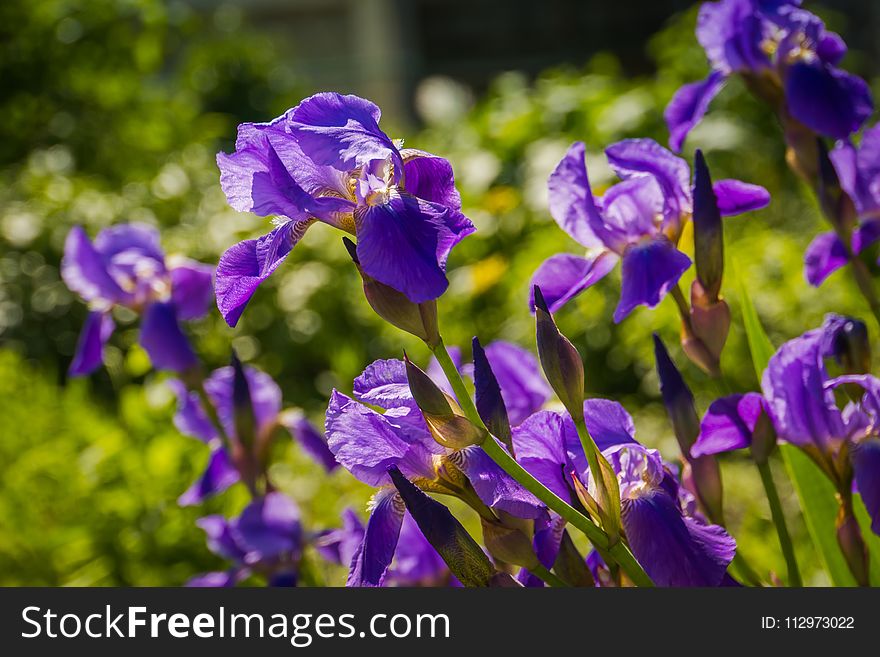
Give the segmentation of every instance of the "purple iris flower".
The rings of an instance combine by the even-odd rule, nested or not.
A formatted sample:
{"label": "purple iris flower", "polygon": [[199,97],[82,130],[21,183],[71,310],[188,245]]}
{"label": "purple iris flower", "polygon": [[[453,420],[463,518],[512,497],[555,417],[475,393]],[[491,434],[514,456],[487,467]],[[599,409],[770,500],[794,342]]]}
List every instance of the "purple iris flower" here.
{"label": "purple iris flower", "polygon": [[[880,239],[880,124],[864,131],[859,147],[854,146],[849,140],[839,142],[829,154],[841,186],[852,201],[858,218],[858,225],[852,234],[852,249],[855,256]],[[849,261],[845,245],[834,232],[825,232],[816,236],[805,253],[805,275],[810,285],[819,286],[830,275]]]}
{"label": "purple iris flower", "polygon": [[257,287],[278,267],[312,223],[318,220],[357,236],[357,257],[365,274],[404,293],[415,304],[440,297],[448,285],[444,269],[452,248],[475,228],[463,214],[450,163],[442,158],[414,149],[402,149],[379,128],[380,110],[375,104],[356,96],[322,92],[306,99],[280,117],[266,124],[245,123],[239,126],[235,153],[217,155],[223,189],[232,208],[265,216],[274,215],[276,228],[265,236],[236,244],[224,253],[218,265],[215,289],[219,309],[229,324],[234,326]]}
{"label": "purple iris flower", "polygon": [[[405,510],[403,502],[390,481],[388,469],[395,465],[405,477],[430,490],[444,492],[442,480],[447,467],[463,474],[472,490],[486,506],[522,518],[535,518],[543,511],[541,503],[500,469],[481,448],[475,446],[453,451],[442,446],[434,440],[410,392],[404,362],[399,360],[379,360],[370,365],[353,383],[354,399],[334,390],[331,396],[326,417],[326,434],[329,447],[338,462],[362,482],[380,488],[371,501],[371,513],[360,550],[352,562],[348,582],[348,586],[382,586],[395,551]],[[384,412],[379,412],[370,407],[379,407]]]}
{"label": "purple iris flower", "polygon": [[[206,499],[225,490],[241,479],[241,467],[245,449],[236,433],[236,427],[233,397],[234,369],[230,366],[217,369],[203,382],[205,392],[228,439],[228,444],[212,422],[197,392],[188,389],[182,381],[172,379],[169,383],[178,398],[178,407],[173,421],[180,432],[203,441],[210,447],[210,453],[205,471],[179,499],[179,504],[186,506],[200,504]],[[264,450],[279,428],[285,429],[315,461],[329,471],[338,466],[323,436],[300,412],[292,409],[282,411],[282,397],[280,389],[268,374],[251,367],[244,367],[244,373],[248,383],[255,425],[254,450]]]}
{"label": "purple iris flower", "polygon": [[[658,586],[718,586],[725,580],[726,570],[735,553],[735,542],[721,527],[709,524],[686,513],[690,499],[657,451],[645,448],[635,440],[633,419],[618,403],[609,400],[591,399],[584,403],[585,422],[597,445],[617,473],[621,492],[623,529],[627,541],[635,556]],[[517,459],[530,472],[564,500],[578,503],[571,477],[576,477],[595,495],[595,488],[573,423],[568,413],[538,412],[512,432]]]}
{"label": "purple iris flower", "polygon": [[[872,519],[872,530],[880,534],[880,381],[870,374],[830,377],[826,364],[833,357],[837,333],[845,328],[847,319],[837,315],[828,315],[823,325],[783,344],[770,360],[762,378],[762,394],[752,393],[721,398],[712,404],[702,422],[700,436],[692,449],[692,454],[713,454],[750,446],[759,416],[764,412],[769,416],[778,438],[798,447],[810,455],[833,480],[838,489],[846,490],[855,484]],[[865,391],[861,398],[840,407],[834,390],[845,384],[857,384]]]}
{"label": "purple iris flower", "polygon": [[827,30],[818,17],[800,7],[800,0],[722,0],[702,4],[695,33],[706,53],[713,71],[705,80],[685,85],[676,92],[664,114],[670,133],[670,147],[678,152],[690,129],[698,124],[729,76],[739,73],[763,97],[771,100],[785,112],[814,132],[835,139],[844,139],[858,130],[873,112],[873,103],[868,85],[861,79],[837,67],[847,50],[840,36]]}
{"label": "purple iris flower", "polygon": [[[551,312],[555,312],[566,303],[609,273],[620,260],[622,265],[622,286],[620,300],[613,319],[618,323],[639,305],[655,307],[691,264],[690,258],[676,248],[684,224],[693,213],[693,191],[688,163],[650,139],[628,139],[612,145],[605,150],[609,164],[622,181],[609,188],[601,198],[594,198],[585,166],[585,144],[575,141],[548,180],[550,211],[559,226],[587,250],[587,255],[557,254],[547,259],[534,274],[530,288],[540,287]],[[729,216],[765,207],[771,198],[764,188],[734,180],[719,180],[713,184],[722,216]]]}
{"label": "purple iris flower", "polygon": [[230,570],[199,575],[188,582],[188,586],[232,586],[255,571],[266,576],[270,584],[291,586],[296,584],[298,566],[302,552],[304,539],[299,509],[291,499],[279,492],[272,492],[251,502],[238,517],[228,520],[219,514],[201,518],[197,523],[205,532],[209,549],[219,556],[232,562]]}
{"label": "purple iris flower", "polygon": [[68,287],[81,296],[91,309],[80,336],[74,358],[69,369],[70,376],[79,376],[93,372],[102,362],[103,348],[115,328],[111,313],[115,306],[128,308],[141,315],[140,343],[149,355],[154,367],[181,372],[193,367],[199,362],[180,326],[180,321],[200,318],[207,312],[211,299],[212,267],[184,258],[166,257],[161,247],[158,232],[150,226],[139,224],[123,224],[101,230],[93,242],[80,226],[73,227],[67,236],[61,268],[62,277]]}

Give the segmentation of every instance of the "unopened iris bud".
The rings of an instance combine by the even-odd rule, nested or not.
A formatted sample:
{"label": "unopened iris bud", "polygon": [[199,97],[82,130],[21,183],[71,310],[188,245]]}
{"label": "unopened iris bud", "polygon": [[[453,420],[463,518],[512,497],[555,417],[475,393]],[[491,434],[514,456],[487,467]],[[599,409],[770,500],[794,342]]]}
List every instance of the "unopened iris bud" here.
{"label": "unopened iris bud", "polygon": [[510,425],[506,407],[501,394],[500,386],[478,338],[474,337],[472,342],[474,370],[475,394],[476,407],[480,416],[488,428],[489,432],[505,444],[512,453],[513,448]]}
{"label": "unopened iris bud", "polygon": [[465,417],[457,403],[439,388],[427,374],[409,360],[405,353],[404,357],[409,387],[415,401],[422,413],[433,437],[438,443],[451,449],[459,449],[473,445],[481,445],[488,435],[484,429],[478,427]]}
{"label": "unopened iris bud", "polygon": [[539,287],[535,285],[534,292],[536,319],[537,347],[542,368],[547,379],[557,396],[576,422],[583,420],[584,384],[584,367],[579,353],[572,343],[559,332]]}
{"label": "unopened iris bud", "polygon": [[763,464],[768,462],[771,454],[775,450],[777,442],[777,437],[775,429],[769,416],[763,408],[759,415],[752,433],[750,448],[753,460],[758,464]]}
{"label": "unopened iris bud", "polygon": [[465,587],[484,587],[492,585],[496,570],[481,548],[467,532],[446,507],[424,493],[402,475],[403,474],[393,465],[388,471],[390,477],[410,513],[425,537],[443,559],[451,571]]}
{"label": "unopened iris bud", "polygon": [[690,322],[683,327],[681,342],[687,357],[710,376],[720,376],[720,360],[729,332],[731,317],[729,306],[723,298],[711,299],[704,289],[698,278],[692,282],[691,293]]}
{"label": "unopened iris bud", "polygon": [[722,282],[724,258],[723,241],[723,225],[709,170],[701,151],[697,149],[695,153],[694,168],[694,190],[693,207],[694,239],[696,275],[707,301],[712,302],[718,300]]}
{"label": "unopened iris bud", "polygon": [[496,559],[511,564],[530,569],[540,565],[531,540],[525,533],[518,528],[509,526],[482,518],[482,525],[484,542],[490,554]]}
{"label": "unopened iris bud", "polygon": [[365,297],[373,310],[383,319],[394,326],[421,339],[431,348],[436,347],[440,342],[437,320],[437,310],[436,299],[417,304],[409,300],[406,295],[390,286],[384,284],[366,274],[361,267],[356,252],[356,245],[345,236],[343,242],[362,279]]}

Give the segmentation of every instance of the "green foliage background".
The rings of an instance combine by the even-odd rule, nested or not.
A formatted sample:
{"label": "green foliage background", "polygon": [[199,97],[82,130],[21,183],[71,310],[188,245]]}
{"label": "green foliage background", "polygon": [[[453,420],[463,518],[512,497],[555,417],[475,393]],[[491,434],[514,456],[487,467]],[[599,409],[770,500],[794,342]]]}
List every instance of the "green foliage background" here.
{"label": "green foliage background", "polygon": [[[73,224],[83,224],[91,234],[112,223],[141,220],[161,226],[166,249],[212,263],[233,241],[265,232],[267,221],[229,210],[219,186],[214,153],[231,148],[237,122],[268,120],[321,86],[320,80],[298,80],[268,41],[219,15],[208,17],[156,0],[94,0],[88,3],[14,0],[0,6],[0,296],[0,585],[178,585],[197,572],[223,567],[207,550],[194,520],[206,512],[234,512],[245,503],[245,493],[235,489],[201,509],[180,509],[174,501],[201,469],[207,456],[200,444],[177,433],[170,422],[174,401],[136,344],[131,317],[108,349],[108,367],[86,380],[68,382],[64,376],[86,308],[60,282],[58,267],[65,234]],[[384,126],[412,146],[447,156],[454,165],[465,206],[479,231],[456,248],[450,263],[450,289],[440,302],[445,342],[467,346],[472,335],[533,345],[533,323],[526,306],[529,277],[545,257],[578,247],[554,225],[546,210],[545,178],[573,139],[586,141],[593,183],[611,182],[600,150],[619,138],[649,136],[665,143],[662,109],[677,86],[705,75],[705,57],[693,39],[694,10],[674,18],[647,46],[658,65],[654,78],[628,79],[613,56],[600,53],[582,67],[550,70],[531,81],[516,73],[503,74],[476,103],[449,84],[433,85],[421,99],[445,110],[426,112],[424,127],[409,134]],[[735,318],[723,365],[730,389],[756,388],[731,277],[734,268],[746,282],[771,339],[778,343],[820,323],[825,312],[865,314],[859,296],[845,274],[834,275],[819,291],[808,287],[802,276],[802,251],[823,224],[807,190],[787,171],[778,129],[769,113],[733,81],[687,145],[704,149],[716,178],[735,177],[762,184],[774,195],[770,208],[727,222],[728,292]],[[314,227],[277,274],[261,288],[237,329],[228,329],[216,313],[191,327],[199,353],[212,368],[226,363],[231,348],[278,379],[288,406],[302,406],[319,425],[330,389],[350,390],[351,381],[372,359],[398,356],[404,348],[424,362],[425,347],[382,324],[362,300],[359,280],[335,232],[321,225]],[[586,358],[588,393],[618,399],[634,414],[640,439],[674,457],[675,443],[659,402],[650,334],[661,333],[704,408],[720,389],[686,361],[677,345],[678,321],[670,302],[637,311],[620,326],[610,321],[620,284],[613,274],[560,313],[558,321]],[[301,505],[311,530],[335,526],[345,505],[364,511],[370,491],[343,471],[326,477],[291,445],[281,446],[274,476]],[[734,456],[724,462],[727,512],[742,551],[759,569],[784,572],[756,471]],[[825,583],[782,470],[778,474],[807,583]],[[320,568],[315,581],[343,582],[339,568]],[[845,21],[831,15],[832,26],[845,33]],[[856,52],[846,62],[858,72],[860,61]]]}

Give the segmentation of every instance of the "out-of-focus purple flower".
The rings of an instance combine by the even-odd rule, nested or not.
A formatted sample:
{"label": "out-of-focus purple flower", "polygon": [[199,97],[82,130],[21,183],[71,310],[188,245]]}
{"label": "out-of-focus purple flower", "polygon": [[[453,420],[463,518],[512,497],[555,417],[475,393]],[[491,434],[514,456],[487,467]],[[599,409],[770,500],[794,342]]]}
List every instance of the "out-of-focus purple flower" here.
{"label": "out-of-focus purple flower", "polygon": [[73,227],[67,236],[61,268],[62,277],[68,287],[82,297],[91,310],[81,333],[69,372],[73,377],[88,374],[101,365],[104,346],[115,327],[110,311],[116,306],[128,308],[142,316],[140,342],[149,355],[155,368],[181,372],[195,366],[198,360],[180,326],[180,321],[201,318],[210,306],[212,267],[184,258],[166,257],[160,245],[158,232],[150,226],[139,224],[123,224],[101,230],[93,242],[80,226]]}
{"label": "out-of-focus purple flower", "polygon": [[[655,307],[691,264],[690,258],[676,248],[682,228],[693,212],[693,194],[688,163],[650,139],[628,139],[612,145],[605,150],[609,164],[622,181],[609,188],[601,198],[594,198],[585,165],[585,144],[575,141],[548,180],[551,214],[561,228],[587,250],[586,257],[564,254],[555,255],[546,260],[534,274],[531,287],[539,286],[551,312],[555,312],[566,303],[604,277],[621,261],[622,285],[620,301],[614,313],[614,322],[619,322],[639,305]],[[734,180],[719,180],[713,186],[722,215],[728,216],[765,207],[771,198],[764,188]],[[534,308],[533,296],[529,304]]]}
{"label": "out-of-focus purple flower", "polygon": [[868,85],[861,79],[837,67],[847,48],[838,35],[826,30],[824,23],[815,15],[801,8],[799,1],[721,0],[702,4],[695,34],[706,52],[712,71],[705,80],[685,85],[676,92],[664,114],[670,133],[670,148],[679,151],[689,131],[698,124],[729,76],[739,73],[758,94],[814,132],[835,139],[844,139],[859,129],[873,111],[873,103]]}
{"label": "out-of-focus purple flower", "polygon": [[[865,130],[858,148],[848,140],[838,142],[829,155],[841,187],[853,202],[858,220],[858,225],[853,231],[851,245],[853,253],[857,255],[880,239],[880,124]],[[825,232],[816,236],[808,248],[805,257],[805,276],[812,286],[820,286],[827,277],[849,262],[846,247],[835,232]]]}
{"label": "out-of-focus purple flower", "polygon": [[[210,456],[205,472],[178,500],[181,505],[197,505],[209,497],[221,492],[240,480],[245,447],[236,432],[235,411],[233,402],[234,370],[231,366],[215,370],[204,382],[204,389],[228,442],[224,440],[211,420],[198,393],[191,390],[180,380],[172,380],[168,382],[178,399],[178,407],[174,417],[174,424],[180,432],[203,441],[210,446]],[[284,428],[313,459],[330,472],[337,464],[322,435],[300,412],[292,409],[282,412],[282,400],[280,388],[269,375],[252,367],[244,367],[244,374],[247,380],[253,412],[255,441],[251,448],[257,451],[264,450],[278,428]]]}
{"label": "out-of-focus purple flower", "polygon": [[243,241],[227,250],[218,264],[215,290],[219,309],[229,324],[234,326],[257,287],[278,267],[314,221],[321,221],[358,237],[356,256],[365,274],[404,293],[415,304],[440,297],[448,285],[445,273],[446,261],[453,247],[475,229],[463,214],[450,163],[442,158],[414,149],[402,149],[379,128],[380,110],[375,104],[356,96],[322,92],[306,99],[274,121],[262,124],[245,123],[239,126],[235,153],[217,155],[222,187],[233,209],[276,218],[276,229],[259,239]]}
{"label": "out-of-focus purple flower", "polygon": [[[403,517],[403,505],[390,483],[388,471],[394,465],[407,478],[425,487],[438,483],[452,485],[451,492],[464,484],[470,486],[483,503],[492,508],[523,518],[534,518],[543,510],[541,503],[506,474],[477,445],[453,451],[435,442],[409,390],[404,362],[397,360],[379,360],[370,365],[353,383],[354,399],[334,390],[331,396],[326,418],[326,434],[329,447],[338,462],[360,480],[369,485],[382,487],[373,499],[371,513],[364,537],[361,558],[352,564],[349,586],[380,586],[384,580],[391,560]],[[378,412],[365,404],[381,408],[385,412]]]}
{"label": "out-of-focus purple flower", "polygon": [[[691,452],[710,454],[746,447],[755,439],[755,427],[762,412],[769,416],[778,438],[803,450],[829,473],[835,473],[835,484],[844,491],[850,490],[850,480],[840,478],[840,473],[849,472],[873,520],[872,529],[880,534],[880,489],[876,483],[880,477],[880,380],[869,374],[856,374],[833,377],[829,375],[826,362],[835,356],[836,337],[848,325],[845,317],[828,315],[823,325],[783,344],[770,360],[762,378],[762,395],[752,393],[722,398],[712,404],[702,423],[700,437]],[[840,407],[835,392],[838,387],[853,384],[864,390],[861,398]]]}
{"label": "out-of-focus purple flower", "polygon": [[219,556],[234,563],[230,570],[198,576],[189,582],[189,586],[232,586],[252,572],[259,572],[265,575],[271,584],[295,585],[297,572],[304,541],[299,509],[291,499],[279,492],[272,492],[251,502],[238,517],[229,520],[219,515],[211,515],[200,519],[197,523],[205,532],[209,549]]}

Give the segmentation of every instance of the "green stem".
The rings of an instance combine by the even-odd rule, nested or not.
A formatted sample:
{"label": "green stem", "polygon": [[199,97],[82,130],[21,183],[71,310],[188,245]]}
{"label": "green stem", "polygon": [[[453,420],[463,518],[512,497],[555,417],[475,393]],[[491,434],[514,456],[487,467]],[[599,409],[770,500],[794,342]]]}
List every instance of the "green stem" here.
{"label": "green stem", "polygon": [[757,465],[770,507],[772,518],[776,528],[781,548],[786,562],[788,574],[788,585],[794,587],[802,587],[802,582],[792,542],[790,537],[781,503],[769,464],[764,462]]}
{"label": "green stem", "polygon": [[[491,435],[482,445],[485,452],[510,476],[547,506],[583,533],[596,547],[606,551],[621,567],[630,579],[638,586],[653,586],[653,583],[627,547],[620,541],[609,547],[610,542],[607,534],[589,519],[564,501],[540,482],[521,466]],[[461,376],[450,357],[441,339],[437,345],[432,349],[451,386],[466,417],[477,426],[485,429],[485,425],[480,417]]]}
{"label": "green stem", "polygon": [[730,569],[737,578],[750,586],[759,587],[763,586],[761,579],[748,563],[738,549],[730,565]]}
{"label": "green stem", "polygon": [[569,586],[556,575],[542,565],[539,564],[529,568],[529,572],[535,575],[551,587],[555,587],[564,588]]}

